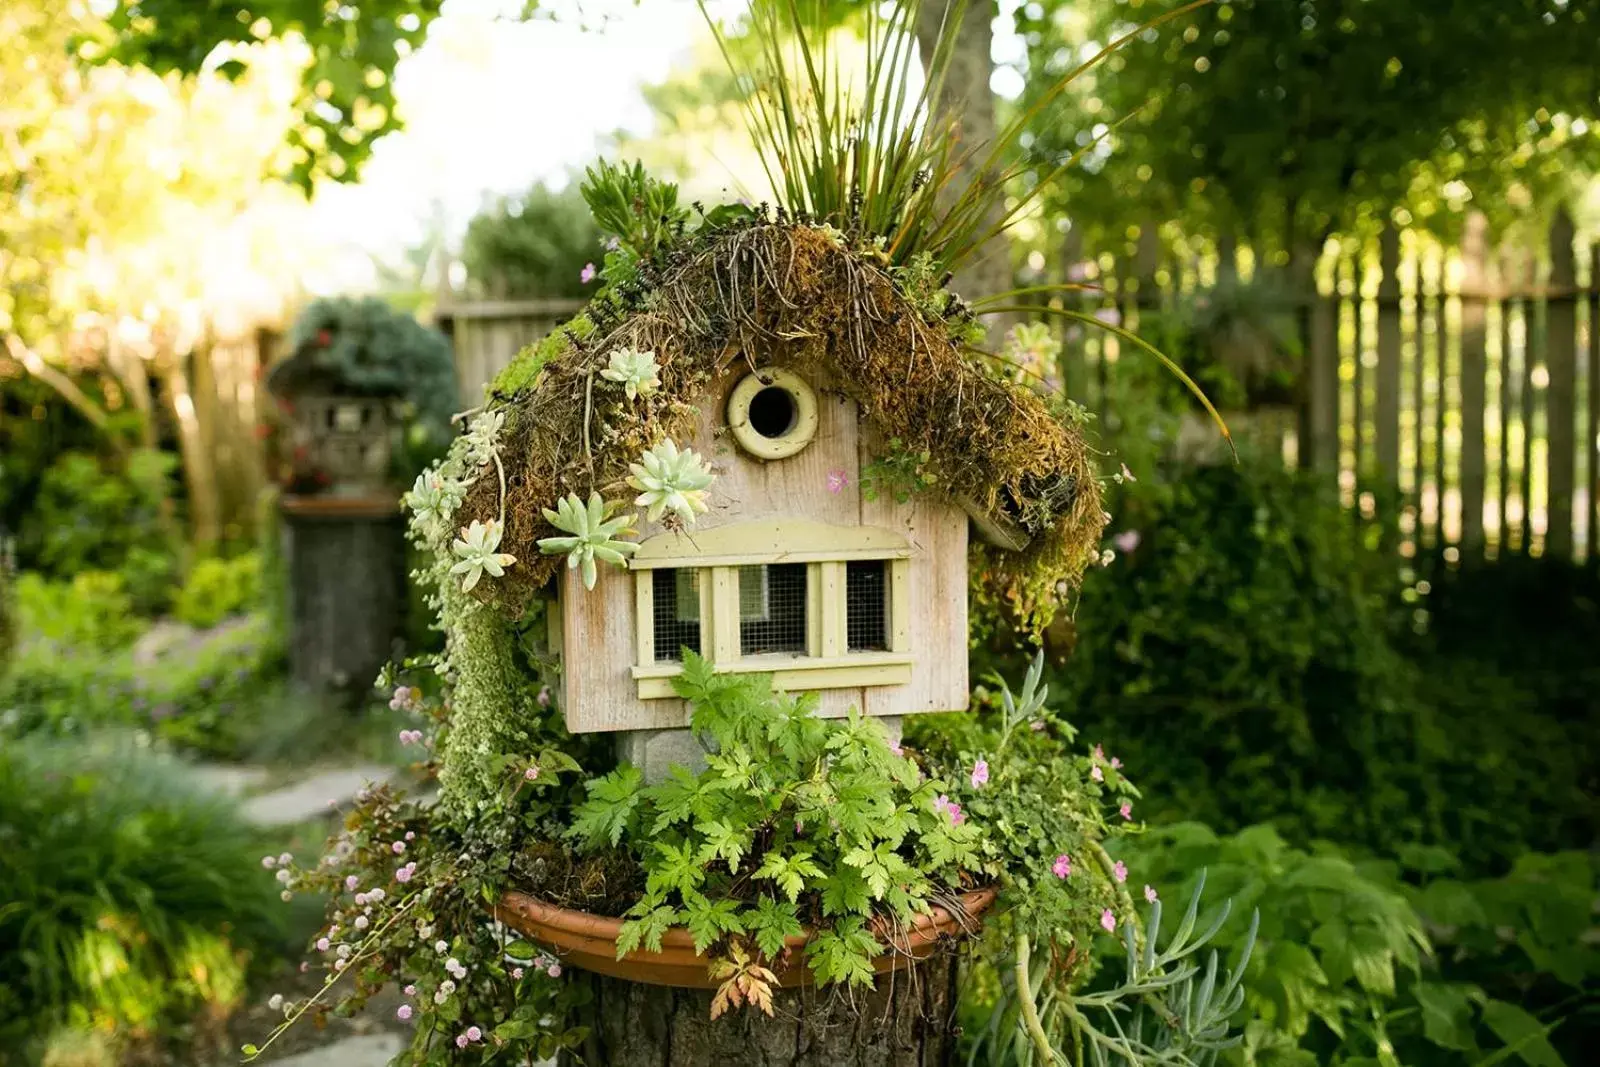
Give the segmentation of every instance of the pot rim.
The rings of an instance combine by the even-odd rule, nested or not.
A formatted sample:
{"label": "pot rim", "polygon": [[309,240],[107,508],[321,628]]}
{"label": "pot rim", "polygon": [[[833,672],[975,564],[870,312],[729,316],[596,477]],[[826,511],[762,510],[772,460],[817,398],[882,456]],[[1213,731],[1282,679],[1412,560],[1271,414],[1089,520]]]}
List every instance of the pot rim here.
{"label": "pot rim", "polygon": [[[583,939],[605,941],[613,946],[626,919],[552,905],[521,890],[507,889],[495,907],[497,917],[502,908],[508,908],[526,919]],[[917,914],[911,922],[896,933],[881,920],[873,920],[875,935],[892,948],[903,947],[896,943],[902,936],[908,943],[913,936],[953,923],[966,930],[967,922],[988,909],[998,895],[998,886],[988,886],[960,892],[959,897],[965,915],[959,915],[940,904],[934,904],[929,911]],[[694,939],[686,927],[672,926],[662,935],[662,947],[695,950]],[[816,933],[815,927],[805,926],[802,934],[785,938],[786,948],[804,947]]]}

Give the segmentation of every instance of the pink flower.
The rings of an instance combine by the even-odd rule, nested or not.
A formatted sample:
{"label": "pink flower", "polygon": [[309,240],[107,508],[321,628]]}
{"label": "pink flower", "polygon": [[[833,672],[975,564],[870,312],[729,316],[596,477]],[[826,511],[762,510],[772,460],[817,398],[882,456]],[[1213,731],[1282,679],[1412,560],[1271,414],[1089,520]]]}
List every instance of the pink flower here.
{"label": "pink flower", "polygon": [[537,766],[529,766],[525,771],[523,776],[526,781],[530,782],[535,781],[539,777],[540,771]]}
{"label": "pink flower", "polygon": [[396,1009],[396,1017],[402,1021],[408,1021],[413,1015],[413,1009],[411,1005],[407,1004],[402,1004]]}
{"label": "pink flower", "polygon": [[588,284],[593,281],[597,274],[595,266],[592,262],[585,264],[580,273],[580,280],[582,284]]}
{"label": "pink flower", "polygon": [[904,756],[903,746],[899,740],[893,740],[889,742],[889,748],[893,754],[900,757]]}
{"label": "pink flower", "polygon": [[476,1026],[470,1026],[466,1032],[469,1041],[476,1042],[482,1040],[482,1032],[480,1028]]}
{"label": "pink flower", "polygon": [[331,943],[328,937],[320,937],[316,943],[316,948],[321,952],[329,952]]}
{"label": "pink flower", "polygon": [[548,969],[547,973],[550,978],[559,978],[562,972],[562,969],[560,963],[552,963]]}
{"label": "pink flower", "polygon": [[1119,809],[1119,813],[1122,819],[1127,820],[1131,820],[1132,806],[1130,802],[1124,802]]}
{"label": "pink flower", "polygon": [[1113,757],[1109,760],[1111,768],[1116,769],[1121,769],[1123,765],[1119,758]]}
{"label": "pink flower", "polygon": [[465,1033],[458,1035],[455,1041],[456,1044],[459,1049],[465,1049],[469,1043],[469,1039]]}
{"label": "pink flower", "polygon": [[399,734],[399,739],[403,745],[408,745],[417,744],[422,742],[424,736],[421,730],[402,730]]}
{"label": "pink flower", "polygon": [[1104,782],[1104,777],[1103,772],[1099,765],[1094,765],[1091,770],[1091,778],[1096,782]]}
{"label": "pink flower", "polygon": [[1070,857],[1066,854],[1061,854],[1056,857],[1051,870],[1058,879],[1064,879],[1070,876],[1072,870]]}
{"label": "pink flower", "polygon": [[980,758],[975,763],[971,775],[971,783],[974,788],[978,788],[987,783],[989,779],[989,768],[986,760]]}
{"label": "pink flower", "polygon": [[1113,873],[1115,878],[1118,883],[1125,883],[1127,878],[1127,868],[1124,862],[1119,860],[1113,865]]}
{"label": "pink flower", "polygon": [[1116,927],[1116,919],[1112,911],[1108,907],[1102,911],[1100,919],[1100,924],[1107,933],[1113,933]]}
{"label": "pink flower", "polygon": [[406,849],[406,843],[402,840],[395,840],[391,846],[391,850],[394,854],[399,855],[404,853]]}
{"label": "pink flower", "polygon": [[1098,744],[1094,746],[1093,753],[1093,758],[1097,761],[1104,761],[1105,757],[1102,745]]}
{"label": "pink flower", "polygon": [[850,480],[847,472],[841,469],[836,469],[828,472],[826,478],[827,487],[830,492],[836,494],[840,492],[849,485]]}
{"label": "pink flower", "polygon": [[403,884],[408,883],[414,875],[416,867],[415,861],[410,861],[396,871],[396,880]]}
{"label": "pink flower", "polygon": [[389,705],[390,709],[398,711],[412,708],[419,695],[418,691],[406,686],[399,686],[394,689]]}
{"label": "pink flower", "polygon": [[345,889],[350,892],[354,892],[359,884],[359,878],[355,875],[349,875],[345,880]]}
{"label": "pink flower", "polygon": [[408,842],[413,841],[416,835],[414,831],[407,831],[404,836],[404,840]]}
{"label": "pink flower", "polygon": [[1150,903],[1155,903],[1158,898],[1157,891],[1151,885],[1147,884],[1143,888],[1144,898]]}
{"label": "pink flower", "polygon": [[261,866],[265,869],[271,870],[276,866],[276,858],[270,855],[262,857]]}
{"label": "pink flower", "polygon": [[1127,530],[1117,534],[1112,538],[1112,542],[1116,549],[1125,554],[1132,553],[1139,545],[1142,539],[1140,533],[1136,530]]}
{"label": "pink flower", "polygon": [[513,968],[510,974],[513,980],[522,980],[525,973],[522,967],[518,966]]}
{"label": "pink flower", "polygon": [[404,994],[409,997],[416,995],[417,991],[414,984],[407,984],[403,990]]}
{"label": "pink flower", "polygon": [[936,811],[948,814],[953,825],[960,825],[964,820],[959,804],[949,800],[948,796],[941,794],[934,801],[933,806]]}

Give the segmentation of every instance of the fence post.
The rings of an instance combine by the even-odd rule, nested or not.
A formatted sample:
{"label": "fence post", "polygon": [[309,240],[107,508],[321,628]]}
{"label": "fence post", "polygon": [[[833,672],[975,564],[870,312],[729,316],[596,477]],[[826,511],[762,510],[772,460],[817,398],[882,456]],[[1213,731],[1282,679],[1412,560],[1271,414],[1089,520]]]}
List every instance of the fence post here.
{"label": "fence post", "polygon": [[1331,263],[1332,291],[1326,297],[1320,293],[1317,281],[1317,263],[1323,250],[1309,248],[1303,258],[1305,267],[1295,273],[1296,297],[1302,304],[1298,318],[1306,359],[1303,395],[1305,410],[1301,420],[1303,427],[1300,466],[1307,469],[1337,470],[1339,457],[1338,428],[1339,416],[1338,343],[1337,339],[1339,299],[1337,258]]}
{"label": "fence post", "polygon": [[1400,234],[1392,223],[1387,223],[1380,236],[1380,278],[1377,293],[1377,364],[1375,376],[1375,454],[1380,477],[1398,485],[1399,473],[1401,350],[1400,287],[1399,280],[1400,256]]}
{"label": "fence post", "polygon": [[1587,377],[1588,395],[1586,431],[1581,442],[1585,454],[1588,475],[1587,526],[1586,550],[1588,559],[1593,566],[1600,552],[1600,241],[1591,245]]}
{"label": "fence post", "polygon": [[1485,482],[1486,332],[1485,328],[1488,293],[1486,264],[1487,220],[1482,213],[1474,212],[1466,219],[1461,248],[1462,271],[1461,310],[1461,443],[1460,447],[1461,541],[1463,554],[1482,551]]}
{"label": "fence post", "polygon": [[1548,501],[1545,547],[1550,556],[1571,559],[1573,547],[1573,496],[1575,471],[1576,313],[1577,296],[1574,248],[1575,226],[1565,207],[1559,210],[1550,228],[1549,245],[1552,265],[1546,315],[1548,384],[1546,396]]}

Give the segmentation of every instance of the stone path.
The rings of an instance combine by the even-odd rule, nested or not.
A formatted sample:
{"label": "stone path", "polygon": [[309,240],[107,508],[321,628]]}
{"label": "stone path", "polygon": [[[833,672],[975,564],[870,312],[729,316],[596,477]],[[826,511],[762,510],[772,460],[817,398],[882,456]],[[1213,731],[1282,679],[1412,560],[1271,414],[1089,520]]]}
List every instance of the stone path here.
{"label": "stone path", "polygon": [[406,1046],[406,1041],[402,1035],[390,1031],[344,1038],[328,1045],[298,1053],[283,1059],[263,1061],[273,1063],[275,1067],[383,1067]]}
{"label": "stone path", "polygon": [[321,771],[282,789],[249,797],[241,806],[242,813],[252,822],[263,827],[287,826],[322,816],[351,802],[358,792],[368,784],[385,782],[396,773],[395,768],[376,764],[369,764]]}

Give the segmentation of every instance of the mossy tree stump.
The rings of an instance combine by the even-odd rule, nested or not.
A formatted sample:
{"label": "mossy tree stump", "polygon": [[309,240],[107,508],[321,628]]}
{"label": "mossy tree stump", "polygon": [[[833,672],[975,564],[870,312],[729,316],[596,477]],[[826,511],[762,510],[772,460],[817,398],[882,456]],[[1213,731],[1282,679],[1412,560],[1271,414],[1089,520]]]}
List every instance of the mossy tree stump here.
{"label": "mossy tree stump", "polygon": [[584,973],[595,998],[588,1013],[595,1023],[585,1054],[589,1062],[615,1067],[935,1067],[955,1063],[958,1039],[955,1023],[957,956],[946,951],[924,961],[911,971],[880,975],[873,991],[853,994],[817,989],[781,990],[774,997],[774,1018],[750,1007],[713,1021],[709,1016],[713,992],[644,984]]}

